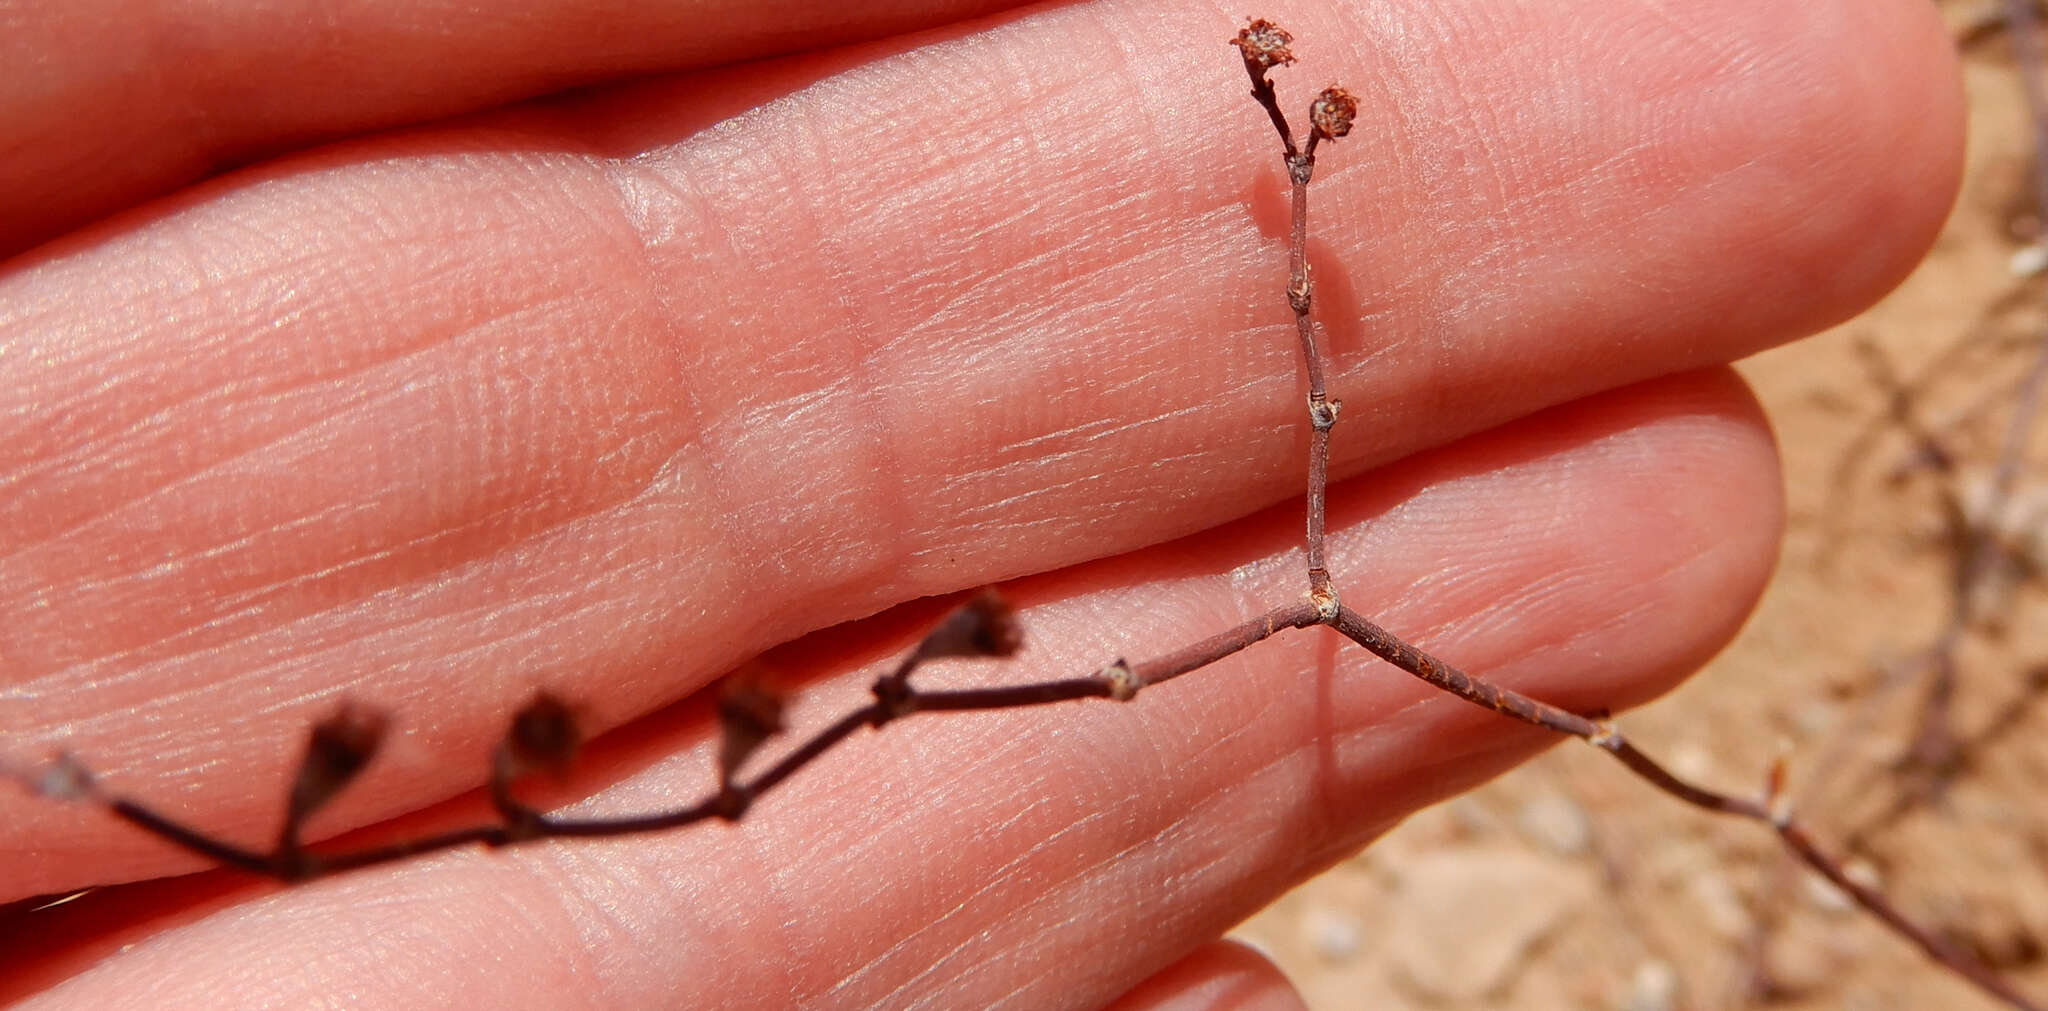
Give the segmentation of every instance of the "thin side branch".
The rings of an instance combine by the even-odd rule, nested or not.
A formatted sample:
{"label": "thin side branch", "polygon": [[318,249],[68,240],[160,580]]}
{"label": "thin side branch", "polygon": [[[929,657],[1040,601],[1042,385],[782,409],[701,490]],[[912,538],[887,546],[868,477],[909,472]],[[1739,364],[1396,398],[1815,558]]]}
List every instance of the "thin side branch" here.
{"label": "thin side branch", "polygon": [[1850,896],[1856,903],[1938,963],[2018,1009],[2037,1007],[2007,981],[1969,954],[1913,921],[1880,893],[1852,879],[1840,860],[1824,851],[1795,820],[1782,795],[1783,768],[1774,768],[1763,800],[1737,797],[1695,785],[1673,774],[1630,743],[1612,722],[1584,717],[1475,678],[1397,638],[1346,607],[1335,624],[1338,631],[1387,662],[1441,690],[1524,723],[1582,739],[1606,751],[1652,786],[1692,806],[1771,825],[1790,852]]}
{"label": "thin side branch", "polygon": [[356,851],[328,854],[311,851],[298,842],[303,823],[367,767],[382,739],[384,719],[353,706],[314,727],[293,786],[279,841],[267,852],[225,841],[132,799],[103,792],[85,766],[65,756],[39,775],[0,765],[0,774],[53,799],[90,799],[136,827],[216,864],[285,881],[297,881],[467,846],[500,847],[546,839],[626,836],[664,831],[711,819],[739,820],[758,799],[865,727],[878,728],[916,714],[1016,709],[1091,698],[1130,700],[1142,688],[1200,669],[1288,629],[1317,625],[1319,615],[1307,602],[1287,605],[1196,643],[1136,664],[1118,660],[1091,676],[992,688],[927,691],[911,683],[920,664],[939,658],[1011,657],[1021,645],[1021,633],[1008,606],[993,591],[984,591],[941,621],[896,668],[873,685],[874,701],[846,714],[749,779],[737,775],[747,756],[779,728],[780,703],[750,684],[732,691],[719,707],[722,741],[719,788],[694,803],[671,810],[640,815],[575,818],[552,817],[517,800],[513,783],[531,772],[564,770],[582,740],[568,705],[542,693],[517,714],[494,754],[488,793],[502,821]]}
{"label": "thin side branch", "polygon": [[1287,300],[1295,316],[1308,387],[1307,404],[1311,430],[1306,500],[1306,549],[1310,595],[1326,623],[1333,618],[1338,604],[1327,563],[1325,544],[1327,477],[1330,435],[1342,404],[1326,396],[1326,357],[1313,316],[1313,283],[1307,258],[1308,234],[1308,188],[1313,176],[1317,144],[1348,134],[1358,109],[1355,98],[1335,85],[1320,93],[1309,108],[1310,134],[1305,148],[1298,149],[1268,73],[1272,67],[1295,62],[1289,47],[1293,37],[1279,26],[1261,19],[1252,21],[1234,40],[1252,83],[1252,96],[1266,111],[1281,139],[1290,188],[1291,217]]}

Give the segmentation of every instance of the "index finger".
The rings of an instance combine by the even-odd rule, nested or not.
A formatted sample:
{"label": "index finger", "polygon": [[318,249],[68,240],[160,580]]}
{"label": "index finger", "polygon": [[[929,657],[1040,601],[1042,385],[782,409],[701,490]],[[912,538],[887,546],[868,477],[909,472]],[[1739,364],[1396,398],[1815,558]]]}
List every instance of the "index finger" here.
{"label": "index finger", "polygon": [[740,62],[931,27],[1013,6],[1015,0],[880,0],[852,4],[789,0],[686,0],[676,3],[523,0],[501,3],[286,0],[282,3],[193,5],[150,0],[15,3],[0,24],[0,152],[0,259],[91,220],[237,165],[337,137],[440,118],[605,80]]}

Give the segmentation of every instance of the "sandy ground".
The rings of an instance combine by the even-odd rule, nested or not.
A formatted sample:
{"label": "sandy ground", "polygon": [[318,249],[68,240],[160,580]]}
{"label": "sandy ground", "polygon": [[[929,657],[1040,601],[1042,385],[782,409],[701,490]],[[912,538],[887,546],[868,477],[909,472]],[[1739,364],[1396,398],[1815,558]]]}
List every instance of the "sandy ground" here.
{"label": "sandy ground", "polygon": [[[1966,186],[1942,239],[1918,272],[1878,308],[1832,332],[1744,363],[1777,428],[1787,469],[1790,516],[1782,565],[1757,613],[1731,648],[1681,691],[1622,720],[1631,737],[1684,772],[1731,792],[1759,791],[1773,759],[1786,757],[1801,818],[1905,909],[2007,972],[2038,1000],[2048,1001],[2048,661],[2048,596],[2036,574],[2048,560],[2048,431],[2036,431],[2002,528],[2009,553],[1975,592],[1982,618],[1956,645],[1951,774],[1908,762],[1931,681],[1927,659],[1948,618],[1960,552],[1948,516],[1982,512],[2017,389],[2047,321],[2048,282],[2017,267],[2040,217],[2028,196],[2024,110],[2008,44],[1996,37],[1972,45],[1965,60],[1973,128]],[[1479,791],[1419,814],[1380,843],[1277,902],[1236,932],[1274,956],[1319,1009],[1845,1009],[1998,1007],[1881,928],[1818,879],[1792,866],[1763,827],[1697,813],[1651,790],[1594,749],[1569,745]],[[1930,444],[1890,417],[1897,389]],[[1959,34],[1982,10],[1959,2],[1943,5]]]}

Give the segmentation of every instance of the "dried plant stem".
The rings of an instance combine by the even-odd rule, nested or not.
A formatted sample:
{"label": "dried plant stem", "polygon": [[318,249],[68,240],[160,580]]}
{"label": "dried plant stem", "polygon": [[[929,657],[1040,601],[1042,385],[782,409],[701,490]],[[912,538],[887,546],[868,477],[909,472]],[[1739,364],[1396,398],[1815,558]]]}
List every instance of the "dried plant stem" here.
{"label": "dried plant stem", "polygon": [[[306,850],[297,841],[302,822],[321,805],[317,802],[290,807],[278,844],[268,853],[225,842],[126,797],[103,793],[83,766],[65,757],[40,778],[0,767],[44,795],[91,799],[132,825],[219,865],[293,882],[470,845],[498,847],[542,839],[626,836],[672,829],[711,819],[737,820],[758,799],[864,727],[878,728],[917,713],[1016,709],[1088,698],[1132,699],[1141,688],[1171,680],[1243,650],[1283,630],[1313,626],[1320,620],[1314,606],[1303,602],[1283,606],[1224,632],[1138,664],[1120,660],[1087,677],[981,689],[920,690],[909,677],[923,661],[943,656],[1008,656],[1017,647],[1008,612],[988,605],[994,598],[986,593],[948,617],[949,623],[962,616],[1002,632],[999,643],[986,652],[935,650],[930,645],[948,631],[945,624],[928,636],[901,666],[875,683],[876,701],[845,714],[753,778],[730,784],[688,806],[654,814],[589,818],[554,818],[524,805],[513,797],[512,784],[520,769],[502,762],[495,764],[488,790],[504,821],[330,856]],[[317,776],[333,780],[317,748],[311,748],[298,776],[300,785]],[[514,720],[515,728],[539,713],[565,712],[560,702],[543,694]],[[355,771],[367,762],[369,747],[347,755]],[[726,734],[735,732],[728,714]]]}
{"label": "dried plant stem", "polygon": [[1313,156],[1305,153],[1288,157],[1292,207],[1289,302],[1295,314],[1308,385],[1308,411],[1311,424],[1306,504],[1306,552],[1311,595],[1319,603],[1337,601],[1327,564],[1325,544],[1327,478],[1330,436],[1341,404],[1327,398],[1324,353],[1317,340],[1317,327],[1311,314],[1313,286],[1307,261],[1307,191],[1313,168]]}
{"label": "dried plant stem", "polygon": [[1298,147],[1267,71],[1295,60],[1287,48],[1293,37],[1269,21],[1255,21],[1235,40],[1252,83],[1252,96],[1267,113],[1281,140],[1290,189],[1289,278],[1286,297],[1295,317],[1308,389],[1307,404],[1310,427],[1310,447],[1306,495],[1306,551],[1310,596],[1326,623],[1333,618],[1339,603],[1328,568],[1325,543],[1328,459],[1330,435],[1342,404],[1327,397],[1326,355],[1318,340],[1318,327],[1313,318],[1313,282],[1308,261],[1308,188],[1313,176],[1317,143],[1347,134],[1357,108],[1354,99],[1340,88],[1326,89],[1310,108],[1311,129],[1305,146]]}
{"label": "dried plant stem", "polygon": [[1783,796],[1781,768],[1775,769],[1761,800],[1730,796],[1684,781],[1642,753],[1609,721],[1564,710],[1478,679],[1402,640],[1339,601],[1331,584],[1324,543],[1328,442],[1339,404],[1326,396],[1326,365],[1312,314],[1312,284],[1307,263],[1307,200],[1316,144],[1347,134],[1357,104],[1342,88],[1326,88],[1310,106],[1311,133],[1299,149],[1265,71],[1293,61],[1287,32],[1258,19],[1234,39],[1252,79],[1254,96],[1281,134],[1293,197],[1288,300],[1294,312],[1308,379],[1311,449],[1306,488],[1308,599],[1280,606],[1208,638],[1141,662],[1114,661],[1089,676],[991,688],[925,691],[911,679],[925,661],[950,657],[1008,657],[1022,641],[1010,610],[987,591],[945,617],[896,667],[873,683],[873,701],[848,712],[751,777],[742,774],[750,755],[781,726],[779,701],[755,686],[739,685],[720,704],[721,744],[717,788],[694,804],[654,814],[579,818],[550,816],[516,797],[514,781],[526,772],[565,767],[581,740],[567,705],[543,694],[517,715],[492,760],[488,794],[502,822],[347,853],[317,854],[299,844],[301,825],[365,767],[381,738],[382,721],[349,709],[315,727],[287,805],[285,824],[271,852],[226,843],[127,798],[102,792],[81,764],[64,757],[40,775],[0,766],[0,777],[17,779],[45,796],[92,800],[136,827],[217,864],[291,881],[472,845],[498,847],[542,839],[628,836],[745,815],[756,801],[865,727],[876,729],[918,713],[1005,710],[1086,699],[1132,700],[1142,689],[1206,667],[1286,630],[1328,626],[1381,659],[1440,690],[1530,725],[1585,740],[1605,750],[1649,784],[1690,805],[1770,824],[1791,852],[1940,964],[2018,1009],[2036,1008],[2004,980],[1908,917],[1877,892],[1856,882],[1794,822]]}
{"label": "dried plant stem", "polygon": [[1335,626],[1339,632],[1385,661],[1443,691],[1525,723],[1580,738],[1608,752],[1638,776],[1665,793],[1698,808],[1765,823],[1775,830],[1788,850],[1929,957],[2016,1008],[2037,1008],[2007,981],[1961,949],[1913,921],[1883,895],[1848,876],[1841,861],[1825,852],[1795,819],[1781,795],[1782,770],[1774,770],[1763,800],[1735,797],[1682,780],[1633,745],[1612,722],[1578,715],[1473,677],[1399,639],[1347,607],[1342,609]]}
{"label": "dried plant stem", "polygon": [[[1965,515],[1949,618],[1932,648],[1931,674],[1917,730],[1907,755],[1916,764],[1943,774],[1956,763],[1959,744],[1951,723],[1956,676],[1955,651],[1977,615],[1978,585],[1990,576],[2006,549],[2000,534],[2048,379],[2048,333],[2035,337],[2033,358],[2015,396],[1988,492],[1975,516]],[[2029,183],[2036,208],[2048,209],[2048,83],[2039,36],[2040,20],[2035,4],[2027,0],[2004,0],[2002,9],[2006,30],[2012,45],[2033,144]]]}
{"label": "dried plant stem", "polygon": [[[2014,397],[2013,410],[2002,439],[1991,487],[1975,527],[1975,542],[1965,560],[1960,578],[1965,585],[1956,595],[1956,610],[1950,635],[1958,635],[1969,619],[1973,585],[1993,566],[2000,549],[1996,530],[2010,502],[2048,378],[2048,333],[2034,340],[2034,357]],[[2040,22],[2035,5],[2027,0],[2006,0],[2003,11],[2013,43],[2034,149],[2029,182],[2036,207],[2048,208],[2048,74],[2039,38]]]}
{"label": "dried plant stem", "polygon": [[1320,615],[1315,605],[1297,603],[1277,608],[1234,628],[1150,661],[1127,666],[1142,685],[1158,684],[1206,666],[1259,642],[1284,629],[1306,628],[1320,623]]}

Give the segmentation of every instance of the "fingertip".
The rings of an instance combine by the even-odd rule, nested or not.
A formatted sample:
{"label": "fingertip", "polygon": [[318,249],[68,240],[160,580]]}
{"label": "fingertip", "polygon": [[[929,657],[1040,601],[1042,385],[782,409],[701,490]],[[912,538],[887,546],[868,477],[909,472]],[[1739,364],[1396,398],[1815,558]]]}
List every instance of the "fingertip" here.
{"label": "fingertip", "polygon": [[1935,240],[1961,185],[1965,107],[1955,47],[1934,6],[1921,3],[1845,1],[1814,4],[1754,3],[1738,13],[1767,23],[1746,30],[1755,51],[1725,75],[1719,104],[1732,141],[1750,160],[1732,166],[1727,178],[1738,183],[1756,175],[1751,213],[1730,215],[1724,220],[1749,223],[1751,239],[1732,248],[1730,281],[1758,292],[1783,291],[1794,310],[1782,324],[1793,337],[1838,323],[1885,295],[1915,268]]}
{"label": "fingertip", "polygon": [[1272,960],[1249,946],[1229,938],[1205,944],[1179,961],[1163,969],[1110,1005],[1111,1011],[1307,1011],[1303,998]]}

